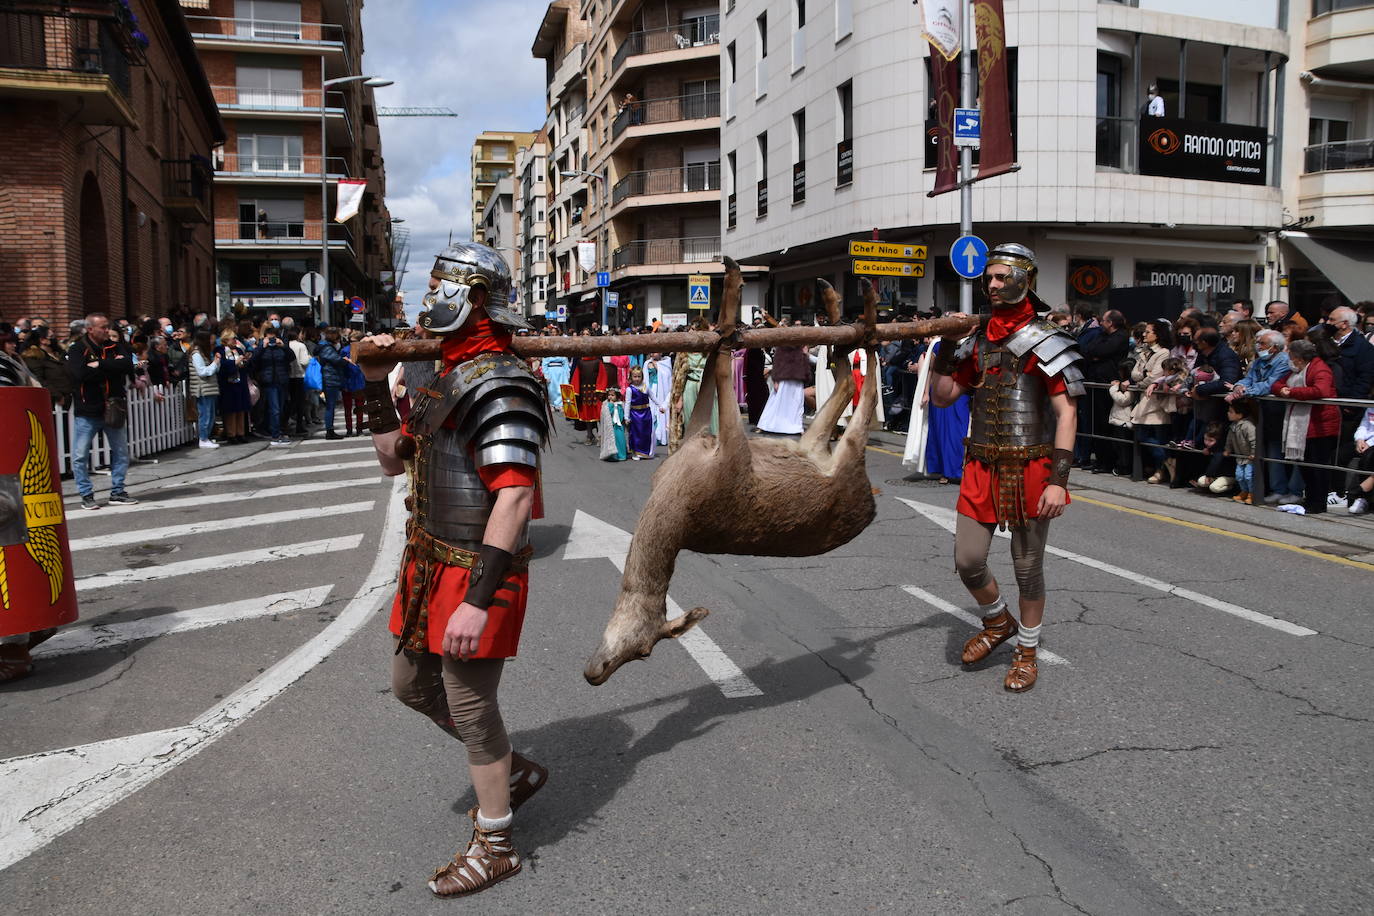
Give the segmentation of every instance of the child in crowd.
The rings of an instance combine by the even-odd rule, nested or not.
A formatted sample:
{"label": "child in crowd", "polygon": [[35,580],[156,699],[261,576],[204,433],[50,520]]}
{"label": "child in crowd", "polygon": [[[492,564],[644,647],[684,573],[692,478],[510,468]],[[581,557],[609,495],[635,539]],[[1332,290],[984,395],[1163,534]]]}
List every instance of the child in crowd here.
{"label": "child in crowd", "polygon": [[610,461],[622,461],[628,458],[627,442],[626,415],[620,389],[611,385],[607,388],[600,415],[601,441],[600,459]]}
{"label": "child in crowd", "polygon": [[630,369],[628,395],[628,447],[633,460],[654,458],[655,444],[653,409],[653,394],[645,383],[644,370],[640,367],[634,367]]}
{"label": "child in crowd", "polygon": [[1121,440],[1116,448],[1117,456],[1112,472],[1114,476],[1126,476],[1131,473],[1132,453],[1132,409],[1136,401],[1136,393],[1132,388],[1131,374],[1135,366],[1135,360],[1127,358],[1121,361],[1118,366],[1118,380],[1111,385],[1108,392],[1112,402],[1108,418],[1109,432],[1115,438]]}
{"label": "child in crowd", "polygon": [[[1174,399],[1162,401],[1170,408],[1171,413],[1182,413],[1181,407],[1187,406],[1186,397],[1192,386],[1192,381],[1183,358],[1176,356],[1171,356],[1164,359],[1161,365],[1161,374],[1150,380],[1145,394],[1162,398],[1166,395],[1174,395]],[[1194,436],[1185,436],[1184,440],[1169,443],[1171,447],[1193,448],[1194,444]],[[1175,429],[1179,428],[1175,421]]]}
{"label": "child in crowd", "polygon": [[1230,425],[1226,438],[1225,454],[1235,459],[1236,468],[1235,477],[1239,490],[1231,499],[1247,504],[1253,504],[1253,480],[1256,439],[1255,419],[1257,412],[1257,404],[1251,398],[1239,398],[1228,405],[1228,417]]}

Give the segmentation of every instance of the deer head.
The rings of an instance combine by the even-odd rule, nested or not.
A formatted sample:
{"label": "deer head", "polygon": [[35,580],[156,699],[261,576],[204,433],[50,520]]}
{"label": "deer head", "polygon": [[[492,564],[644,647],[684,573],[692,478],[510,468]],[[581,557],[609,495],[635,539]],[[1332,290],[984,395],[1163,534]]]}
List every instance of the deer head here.
{"label": "deer head", "polygon": [[633,592],[623,587],[612,616],[603,634],[602,642],[585,665],[584,676],[591,685],[601,685],[620,667],[629,661],[648,658],[657,642],[665,638],[677,638],[708,615],[708,609],[697,607],[672,620],[667,620],[665,580],[665,591],[657,595]]}

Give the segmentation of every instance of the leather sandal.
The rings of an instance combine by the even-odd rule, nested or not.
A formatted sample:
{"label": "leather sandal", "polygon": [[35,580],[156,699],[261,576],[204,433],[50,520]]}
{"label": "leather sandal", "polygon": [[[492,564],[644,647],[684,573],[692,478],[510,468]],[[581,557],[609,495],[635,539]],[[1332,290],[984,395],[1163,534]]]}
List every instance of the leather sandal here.
{"label": "leather sandal", "polygon": [[984,628],[965,643],[961,657],[964,664],[973,664],[983,660],[1000,644],[1018,633],[1016,621],[1005,608],[995,616],[983,619]]}
{"label": "leather sandal", "polygon": [[27,645],[7,644],[0,646],[0,682],[6,682],[20,679],[33,673],[33,665]]}
{"label": "leather sandal", "polygon": [[518,873],[522,867],[521,856],[514,850],[511,826],[498,830],[484,831],[477,822],[478,808],[474,807],[468,812],[473,821],[473,837],[466,849],[458,852],[450,862],[436,870],[427,887],[438,897],[454,897],[475,893]]}
{"label": "leather sandal", "polygon": [[545,785],[548,777],[548,769],[516,752],[512,752],[510,783],[510,808],[515,811]]}
{"label": "leather sandal", "polygon": [[1017,692],[1024,692],[1030,690],[1035,684],[1038,674],[1036,659],[1037,648],[1018,645],[1013,650],[1012,662],[1004,681],[1004,686],[1008,691]]}

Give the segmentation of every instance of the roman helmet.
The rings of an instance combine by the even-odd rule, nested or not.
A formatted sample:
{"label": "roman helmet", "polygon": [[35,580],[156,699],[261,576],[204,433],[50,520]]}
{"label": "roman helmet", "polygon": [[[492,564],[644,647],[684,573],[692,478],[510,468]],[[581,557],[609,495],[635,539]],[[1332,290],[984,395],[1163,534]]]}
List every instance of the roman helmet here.
{"label": "roman helmet", "polygon": [[437,257],[430,276],[438,281],[438,287],[426,293],[422,301],[425,308],[417,323],[428,332],[441,335],[455,333],[466,323],[471,314],[472,304],[469,295],[474,286],[486,290],[484,309],[493,321],[510,329],[530,329],[530,325],[506,306],[512,285],[510,269],[502,256],[494,248],[478,243],[458,243],[447,246]]}
{"label": "roman helmet", "polygon": [[1029,296],[1039,312],[1046,306],[1033,292],[1038,269],[1036,265],[1034,252],[1026,246],[1018,243],[1009,242],[1000,244],[988,251],[987,265],[1001,264],[1009,267],[1012,271],[995,297],[988,289],[988,278],[985,272],[982,281],[982,288],[995,309],[1017,304]]}

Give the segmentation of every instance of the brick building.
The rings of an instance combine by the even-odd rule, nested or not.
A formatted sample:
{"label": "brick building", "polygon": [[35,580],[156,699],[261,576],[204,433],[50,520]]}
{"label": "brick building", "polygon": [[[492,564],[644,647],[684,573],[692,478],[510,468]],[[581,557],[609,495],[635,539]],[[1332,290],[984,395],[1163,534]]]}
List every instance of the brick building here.
{"label": "brick building", "polygon": [[120,318],[211,310],[214,298],[214,253],[210,222],[212,202],[210,155],[225,132],[181,10],[174,0],[68,0],[8,0],[0,4],[0,272],[7,284],[0,311],[6,320],[35,315],[56,324],[99,310]]}
{"label": "brick building", "polygon": [[[373,320],[390,318],[392,295],[383,286],[381,274],[392,269],[390,216],[384,205],[385,183],[375,100],[363,78],[361,4],[336,0],[182,0],[197,48],[226,125],[226,139],[215,157],[214,227],[217,256],[217,311],[262,315],[271,310],[341,324],[350,317],[346,301],[359,296]],[[338,182],[344,179],[367,181],[359,214],[344,223],[333,222]],[[302,276],[322,271],[326,258],[332,301],[320,314],[320,303],[301,292]]]}

